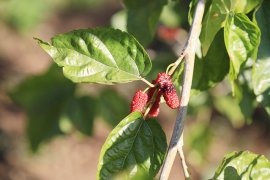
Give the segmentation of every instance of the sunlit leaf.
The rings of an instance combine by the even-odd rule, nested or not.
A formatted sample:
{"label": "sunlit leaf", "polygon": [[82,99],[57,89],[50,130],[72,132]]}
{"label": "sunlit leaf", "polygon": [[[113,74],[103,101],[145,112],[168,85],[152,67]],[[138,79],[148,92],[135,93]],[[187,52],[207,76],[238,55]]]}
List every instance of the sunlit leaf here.
{"label": "sunlit leaf", "polygon": [[52,43],[50,44],[37,39],[40,45],[53,59],[60,67],[63,67],[63,71],[65,76],[75,82],[82,82],[106,84],[120,83],[124,83],[136,80],[138,80],[149,72],[151,68],[151,62],[148,55],[141,45],[137,42],[135,38],[127,33],[122,31],[109,28],[98,28],[96,29],[91,29],[77,30],[56,36],[52,38]]}
{"label": "sunlit leaf", "polygon": [[[229,18],[229,22],[233,21],[232,20],[232,15],[238,12],[240,17],[237,18],[243,18],[240,20],[247,21],[248,21],[248,18],[244,18],[244,14],[250,13],[249,12],[260,4],[261,0],[213,0],[203,20],[202,27],[202,31],[200,37],[203,53],[205,56],[215,36],[220,29],[224,27],[227,18]],[[243,22],[245,23],[243,26],[250,24],[251,23]],[[255,27],[256,32],[258,28]],[[234,25],[238,26],[237,24]]]}
{"label": "sunlit leaf", "polygon": [[[226,22],[224,32],[224,36],[226,48],[228,52],[230,59],[230,78],[233,83],[234,78],[235,79],[236,79],[240,71],[242,64],[250,58],[254,60],[256,59],[257,52],[260,40],[260,31],[257,25],[249,19],[246,15],[242,14],[230,14]],[[234,91],[234,86],[233,89]]]}
{"label": "sunlit leaf", "polygon": [[220,165],[217,169],[213,179],[238,179],[269,179],[270,177],[270,162],[262,155],[255,154],[247,151],[241,151],[239,152],[234,152],[226,155]]}
{"label": "sunlit leaf", "polygon": [[231,7],[230,9],[236,13],[243,13],[247,14],[248,13],[259,5],[263,0],[226,0],[231,2],[230,7]]}

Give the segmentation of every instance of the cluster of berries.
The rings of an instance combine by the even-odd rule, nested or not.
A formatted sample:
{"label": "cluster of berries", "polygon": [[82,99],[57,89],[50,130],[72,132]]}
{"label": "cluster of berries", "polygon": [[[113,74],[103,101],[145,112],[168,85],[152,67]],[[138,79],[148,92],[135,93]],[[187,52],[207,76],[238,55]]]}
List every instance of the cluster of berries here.
{"label": "cluster of berries", "polygon": [[171,77],[171,76],[165,73],[159,73],[156,79],[151,82],[155,85],[155,86],[151,88],[146,92],[144,92],[140,90],[136,91],[130,106],[131,112],[138,111],[142,113],[144,113],[146,107],[150,104],[152,104],[152,105],[149,112],[148,113],[148,117],[154,117],[158,116],[160,110],[159,108],[161,96],[163,96],[166,103],[169,107],[174,109],[179,107],[180,103],[177,94],[177,92],[172,82]]}

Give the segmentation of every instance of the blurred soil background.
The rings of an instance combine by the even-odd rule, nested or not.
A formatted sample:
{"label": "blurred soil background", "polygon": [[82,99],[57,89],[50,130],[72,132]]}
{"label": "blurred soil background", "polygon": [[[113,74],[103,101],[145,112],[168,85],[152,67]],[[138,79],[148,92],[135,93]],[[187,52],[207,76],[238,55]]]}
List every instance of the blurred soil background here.
{"label": "blurred soil background", "polygon": [[[95,179],[97,168],[99,153],[103,144],[113,125],[107,122],[105,117],[98,115],[93,118],[93,131],[90,137],[71,131],[43,141],[36,152],[32,152],[29,144],[29,140],[26,134],[28,121],[28,116],[23,107],[14,102],[10,94],[18,85],[31,77],[46,73],[52,63],[51,59],[38,45],[32,37],[38,37],[47,41],[54,35],[70,31],[75,29],[92,28],[100,26],[110,26],[112,16],[123,9],[123,3],[119,0],[57,0],[0,0],[0,180],[84,180]],[[260,107],[255,109],[250,118],[246,119],[235,101],[230,95],[230,88],[226,81],[207,92],[203,92],[192,96],[184,134],[185,151],[192,179],[207,179],[212,177],[217,166],[225,154],[233,151],[246,150],[262,154],[270,159],[270,142],[269,137],[270,119]],[[152,44],[147,48],[153,60],[154,69],[150,74],[149,79],[154,78],[157,72],[164,71],[166,67],[176,56],[171,49],[176,48],[170,43],[164,42],[164,35],[160,29]],[[146,87],[143,83],[138,82],[108,87],[110,91],[116,93],[128,104],[132,98],[132,95],[138,87],[142,89]],[[166,133],[168,142],[170,138],[176,115],[176,112],[162,104],[161,115],[157,118]],[[99,101],[106,101],[99,96],[99,91],[106,92],[107,86],[82,84],[77,87],[80,93],[94,97]],[[177,157],[169,180],[183,179],[183,174],[179,157]],[[180,34],[178,38],[181,40],[185,39],[188,29],[185,23],[176,23],[175,27]],[[127,107],[122,111],[117,111],[110,117],[119,117],[124,118],[128,111]],[[113,26],[120,26],[122,21],[114,15]],[[173,16],[162,15],[163,22],[170,21]],[[188,1],[184,1],[184,6],[187,10]],[[162,27],[170,25],[163,23]],[[160,53],[160,49],[165,50]]]}

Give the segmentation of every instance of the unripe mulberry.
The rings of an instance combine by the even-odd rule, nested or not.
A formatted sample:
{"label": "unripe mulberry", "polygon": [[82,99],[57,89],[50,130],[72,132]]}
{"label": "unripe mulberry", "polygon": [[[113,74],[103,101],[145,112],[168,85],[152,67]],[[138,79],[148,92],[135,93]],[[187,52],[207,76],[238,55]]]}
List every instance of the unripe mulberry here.
{"label": "unripe mulberry", "polygon": [[144,92],[140,90],[136,91],[136,92],[134,96],[130,106],[130,110],[131,112],[138,111],[142,113],[144,109],[144,107],[146,104],[148,100],[148,96],[147,93]]}
{"label": "unripe mulberry", "polygon": [[172,84],[171,76],[170,75],[165,73],[164,71],[163,73],[159,73],[155,81],[159,86],[161,89],[167,86],[171,86]]}
{"label": "unripe mulberry", "polygon": [[171,86],[166,86],[162,88],[163,96],[166,102],[166,103],[169,107],[174,109],[179,107],[180,103],[178,98],[176,89],[175,89],[174,85],[169,85]]}

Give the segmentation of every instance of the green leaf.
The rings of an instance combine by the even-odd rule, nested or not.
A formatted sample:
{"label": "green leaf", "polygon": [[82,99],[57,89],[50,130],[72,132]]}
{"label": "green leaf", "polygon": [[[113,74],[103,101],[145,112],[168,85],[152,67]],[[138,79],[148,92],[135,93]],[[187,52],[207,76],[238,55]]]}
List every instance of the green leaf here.
{"label": "green leaf", "polygon": [[52,66],[45,74],[33,77],[25,81],[18,86],[11,94],[12,99],[18,104],[24,108],[27,113],[28,117],[27,128],[27,136],[30,142],[31,147],[34,152],[38,147],[41,142],[45,141],[58,134],[61,133],[59,128],[58,123],[62,109],[69,98],[74,95],[75,85],[64,77],[57,67]]}
{"label": "green leaf", "polygon": [[227,155],[224,158],[220,165],[217,169],[213,178],[214,179],[234,180],[247,179],[269,179],[270,177],[270,163],[267,158],[266,158],[262,155],[255,154],[248,151],[242,151],[238,152],[234,152]]}
{"label": "green leaf", "polygon": [[252,81],[252,62],[251,64],[249,63],[253,61],[248,61],[247,63],[246,61],[244,68],[240,73],[237,80],[234,83],[235,91],[235,95],[240,107],[241,111],[245,118],[248,124],[252,122],[252,116],[256,107],[256,98],[253,91]]}
{"label": "green leaf", "polygon": [[127,8],[128,13],[127,22],[127,30],[137,38],[139,42],[146,46],[151,42],[154,36],[157,24],[162,10],[163,6],[167,4],[167,0],[150,0],[146,1],[142,0],[124,0],[124,2]]}
{"label": "green leaf", "polygon": [[200,37],[201,42],[202,46],[202,51],[205,56],[211,44],[219,30],[223,27],[229,11],[225,4],[223,0],[213,0],[213,1],[210,6],[208,11],[205,16],[202,23],[202,29]]}
{"label": "green leaf", "polygon": [[265,107],[269,114],[270,114],[270,50],[269,52],[270,46],[270,31],[269,27],[270,19],[270,11],[269,13],[270,2],[268,1],[264,1],[262,5],[256,14],[256,18],[258,25],[261,30],[261,42],[259,47],[257,60],[254,66],[253,67],[253,76],[252,74],[254,93],[255,93],[257,97],[257,101],[259,102]]}
{"label": "green leaf", "polygon": [[209,50],[206,56],[201,59],[197,57],[195,61],[194,72],[192,87],[193,89],[202,90],[206,90],[212,87],[217,83],[223,80],[226,75],[228,74],[229,68],[229,58],[227,53],[225,49],[225,45],[223,39],[223,32],[222,30],[216,35],[215,39],[211,45]]}
{"label": "green leaf", "polygon": [[21,31],[27,32],[27,30],[29,30],[37,25],[49,15],[49,13],[52,9],[49,2],[47,1],[26,0],[14,0],[10,1],[1,1],[0,4],[0,16],[4,18],[5,21],[10,25]]}
{"label": "green leaf", "polygon": [[[209,113],[204,113],[203,110],[209,108],[211,105],[212,107],[212,99],[208,91],[204,91],[204,92],[197,93],[191,92],[191,94],[188,107],[188,114],[195,116],[201,113],[202,111],[204,114],[208,114]],[[198,117],[201,118],[201,116]],[[203,117],[205,117],[204,115]]]}
{"label": "green leaf", "polygon": [[150,176],[149,173],[147,173],[144,169],[140,168],[138,168],[136,173],[130,177],[129,171],[124,171],[116,175],[113,179],[116,180],[153,180],[153,177]]}
{"label": "green leaf", "polygon": [[124,171],[129,173],[129,178],[137,174],[139,169],[143,170],[149,174],[149,176],[154,177],[159,170],[163,162],[167,147],[165,134],[157,121],[153,119],[145,120],[142,118],[142,114],[138,112],[134,112],[129,115],[118,124],[108,137],[102,148],[98,168],[97,179],[110,179],[114,176]]}
{"label": "green leaf", "polygon": [[113,15],[111,18],[111,26],[116,29],[119,29],[123,31],[127,31],[127,11],[125,10],[121,10],[119,11],[114,14]]}
{"label": "green leaf", "polygon": [[176,2],[171,2],[166,5],[163,9],[160,18],[160,22],[167,27],[180,27],[178,26],[184,27],[187,25],[187,21],[188,9],[187,4],[188,3],[175,1]]}
{"label": "green leaf", "polygon": [[[198,0],[191,0],[189,4],[188,20],[188,21],[191,26],[193,19],[193,18],[197,4]],[[212,2],[212,0],[205,0],[205,12],[208,12],[208,10]]]}
{"label": "green leaf", "polygon": [[248,17],[246,15],[242,14],[230,14],[230,15],[227,20],[225,25],[224,36],[226,48],[230,57],[231,62],[230,67],[230,79],[232,80],[236,79],[240,71],[241,65],[250,58],[255,59],[256,59],[256,56],[260,40],[260,31],[258,27],[254,22],[250,21]]}
{"label": "green leaf", "polygon": [[175,86],[176,87],[181,87],[176,89],[179,90],[182,88],[183,75],[184,69],[184,63],[182,62],[176,70],[173,75],[172,79],[173,83]]}
{"label": "green leaf", "polygon": [[[192,162],[196,164],[201,163],[206,159],[204,159],[209,151],[209,146],[210,148],[213,137],[213,132],[208,123],[206,123],[202,121],[194,123],[190,128],[189,126],[189,131],[186,137],[188,137],[186,142],[185,143],[187,146],[189,150],[189,158],[192,158]],[[207,113],[202,110],[199,112]],[[212,112],[207,109],[206,111],[209,111],[209,113]],[[200,118],[202,117],[197,117]]]}
{"label": "green leaf", "polygon": [[198,0],[191,0],[189,5],[188,20],[188,21],[191,26],[192,23],[195,10]]}
{"label": "green leaf", "polygon": [[159,50],[161,51],[156,51],[156,55],[154,59],[153,60],[153,66],[151,72],[148,77],[148,80],[151,81],[152,79],[156,79],[156,78],[158,74],[159,73],[164,71],[168,65],[169,64],[174,63],[174,60],[177,59],[177,58],[174,52],[170,50]]}
{"label": "green leaf", "polygon": [[238,104],[236,100],[237,99],[232,98],[232,96],[226,95],[228,96],[224,96],[220,97],[220,96],[214,98],[214,107],[222,114],[230,120],[232,125],[234,128],[238,128],[243,127],[244,123],[245,125],[244,117]]}
{"label": "green leaf", "polygon": [[63,71],[65,76],[75,82],[82,82],[106,84],[120,83],[124,83],[140,79],[143,76],[147,75],[151,68],[151,60],[142,46],[138,43],[134,37],[125,32],[124,32],[110,28],[98,28],[96,29],[89,29],[77,30],[53,37],[51,45],[41,40],[37,39],[40,45],[53,59],[60,67],[63,67]]}
{"label": "green leaf", "polygon": [[[262,0],[213,0],[203,20],[202,27],[202,31],[200,37],[201,42],[202,46],[203,53],[205,56],[215,36],[220,29],[224,27],[227,18],[229,18],[230,23],[232,20],[230,16],[233,14],[237,13],[241,13],[242,14],[238,16],[243,16],[248,13],[260,4]],[[244,21],[249,18],[244,18],[242,17]],[[242,25],[245,26],[246,24]]]}
{"label": "green leaf", "polygon": [[[214,40],[210,47],[210,48],[206,56],[199,58],[197,55],[195,61],[193,78],[192,85],[192,89],[195,90],[203,91],[208,89],[214,86],[219,82],[223,80],[228,73],[229,71],[229,58],[227,53],[225,49],[225,45],[223,39],[223,32],[224,31],[220,30]],[[182,79],[183,66],[181,66],[174,75],[173,78],[174,83],[178,86],[181,85]]]}
{"label": "green leaf", "polygon": [[97,110],[99,115],[101,115],[106,122],[113,127],[115,127],[123,117],[125,117],[129,112],[129,104],[126,99],[125,99],[118,93],[114,90],[110,89],[107,89],[103,91],[100,93],[98,100],[99,99],[98,109]]}
{"label": "green leaf", "polygon": [[92,134],[93,126],[93,122],[95,115],[96,104],[95,103],[95,99],[92,98],[87,96],[82,96],[84,97],[76,98],[71,98],[67,103],[64,109],[64,111],[61,115],[60,121],[68,121],[78,130],[83,134],[87,135],[91,135]]}
{"label": "green leaf", "polygon": [[248,13],[255,8],[258,7],[263,0],[230,0],[231,6],[230,4],[231,10],[232,10],[236,13],[243,13],[247,14]]}

